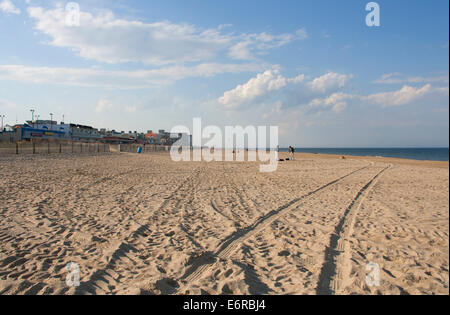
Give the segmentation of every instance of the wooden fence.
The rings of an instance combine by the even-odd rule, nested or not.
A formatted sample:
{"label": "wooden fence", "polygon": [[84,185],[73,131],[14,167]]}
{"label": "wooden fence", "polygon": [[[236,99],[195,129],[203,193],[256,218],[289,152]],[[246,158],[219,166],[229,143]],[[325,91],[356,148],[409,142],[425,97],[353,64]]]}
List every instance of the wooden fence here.
{"label": "wooden fence", "polygon": [[134,144],[121,144],[120,147],[120,152],[124,152],[137,153],[139,147],[142,147],[142,151],[143,153],[150,152],[160,152],[169,151],[170,147],[169,146],[165,146],[148,144],[144,145]]}
{"label": "wooden fence", "polygon": [[97,143],[56,143],[48,142],[26,143],[22,143],[18,142],[16,143],[0,143],[0,155],[10,155],[15,154],[15,155],[38,154],[57,154],[61,153],[70,154],[86,154],[99,153],[110,152],[109,144]]}
{"label": "wooden fence", "polygon": [[39,142],[33,143],[34,142],[20,143],[0,143],[0,156],[5,155],[48,154],[58,154],[62,153],[69,154],[90,154],[110,152],[124,152],[137,153],[139,147],[142,147],[143,153],[156,152],[162,152],[169,151],[171,147],[158,145],[149,145],[127,144],[113,145],[101,143],[78,143],[80,142],[66,143]]}

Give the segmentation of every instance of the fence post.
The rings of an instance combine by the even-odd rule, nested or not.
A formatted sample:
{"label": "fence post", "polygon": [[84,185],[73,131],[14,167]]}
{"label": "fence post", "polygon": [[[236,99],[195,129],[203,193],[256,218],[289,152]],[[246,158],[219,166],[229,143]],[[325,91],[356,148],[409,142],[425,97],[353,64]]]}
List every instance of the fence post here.
{"label": "fence post", "polygon": [[36,147],[35,142],[32,142],[32,149],[33,155],[36,154]]}
{"label": "fence post", "polygon": [[73,155],[74,152],[74,144],[72,141],[71,146],[71,151]]}
{"label": "fence post", "polygon": [[83,153],[83,145],[84,144],[80,143],[80,153]]}
{"label": "fence post", "polygon": [[48,147],[47,145],[48,150],[48,154],[50,154],[50,143],[48,140]]}
{"label": "fence post", "polygon": [[19,153],[19,145],[17,141],[16,143],[16,155],[20,154]]}
{"label": "fence post", "polygon": [[63,144],[59,143],[59,152],[61,155],[62,151],[62,145]]}

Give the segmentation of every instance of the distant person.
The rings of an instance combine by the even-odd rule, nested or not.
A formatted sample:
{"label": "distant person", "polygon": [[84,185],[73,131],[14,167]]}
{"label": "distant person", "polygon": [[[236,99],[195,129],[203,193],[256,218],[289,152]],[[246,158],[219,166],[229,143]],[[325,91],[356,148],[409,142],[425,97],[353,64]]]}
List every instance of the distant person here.
{"label": "distant person", "polygon": [[291,145],[289,148],[290,158],[290,160],[293,161],[295,160],[294,153],[295,155],[295,150]]}

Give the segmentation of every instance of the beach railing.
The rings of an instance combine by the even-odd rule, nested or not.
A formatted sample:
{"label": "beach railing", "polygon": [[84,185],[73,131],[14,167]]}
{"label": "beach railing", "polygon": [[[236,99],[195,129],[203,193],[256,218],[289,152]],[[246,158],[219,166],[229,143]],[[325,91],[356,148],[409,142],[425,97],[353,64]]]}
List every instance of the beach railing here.
{"label": "beach railing", "polygon": [[122,152],[137,153],[139,147],[143,148],[142,149],[142,153],[159,152],[165,152],[170,151],[170,147],[169,146],[165,146],[152,144],[123,144],[119,145],[119,151]]}
{"label": "beach railing", "polygon": [[170,146],[157,145],[151,144],[122,144],[118,145],[101,143],[64,142],[28,142],[6,143],[0,143],[0,156],[5,155],[30,155],[37,154],[35,155],[56,154],[91,154],[111,152],[116,153],[122,152],[137,153],[140,146],[142,149],[142,153],[159,152],[166,152],[170,151]]}
{"label": "beach railing", "polygon": [[110,152],[109,144],[99,143],[84,143],[76,142],[62,143],[54,142],[18,142],[16,143],[0,143],[0,155],[27,155],[40,154],[38,155],[47,154],[92,154]]}

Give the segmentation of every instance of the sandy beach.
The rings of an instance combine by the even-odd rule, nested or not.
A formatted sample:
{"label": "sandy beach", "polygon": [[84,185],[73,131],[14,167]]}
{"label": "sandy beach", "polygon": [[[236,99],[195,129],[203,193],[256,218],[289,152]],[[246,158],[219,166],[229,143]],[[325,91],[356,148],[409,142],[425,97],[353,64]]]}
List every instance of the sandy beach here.
{"label": "sandy beach", "polygon": [[[378,158],[329,156],[297,153],[295,161],[282,162],[275,173],[259,173],[259,163],[215,162],[172,162],[168,153],[136,154],[115,154],[0,157],[0,294],[337,294],[449,294],[449,171],[447,162],[425,162]],[[68,287],[66,265],[71,262],[78,264],[80,271],[80,287]],[[379,285],[368,286],[366,265],[373,262],[379,266]]]}

